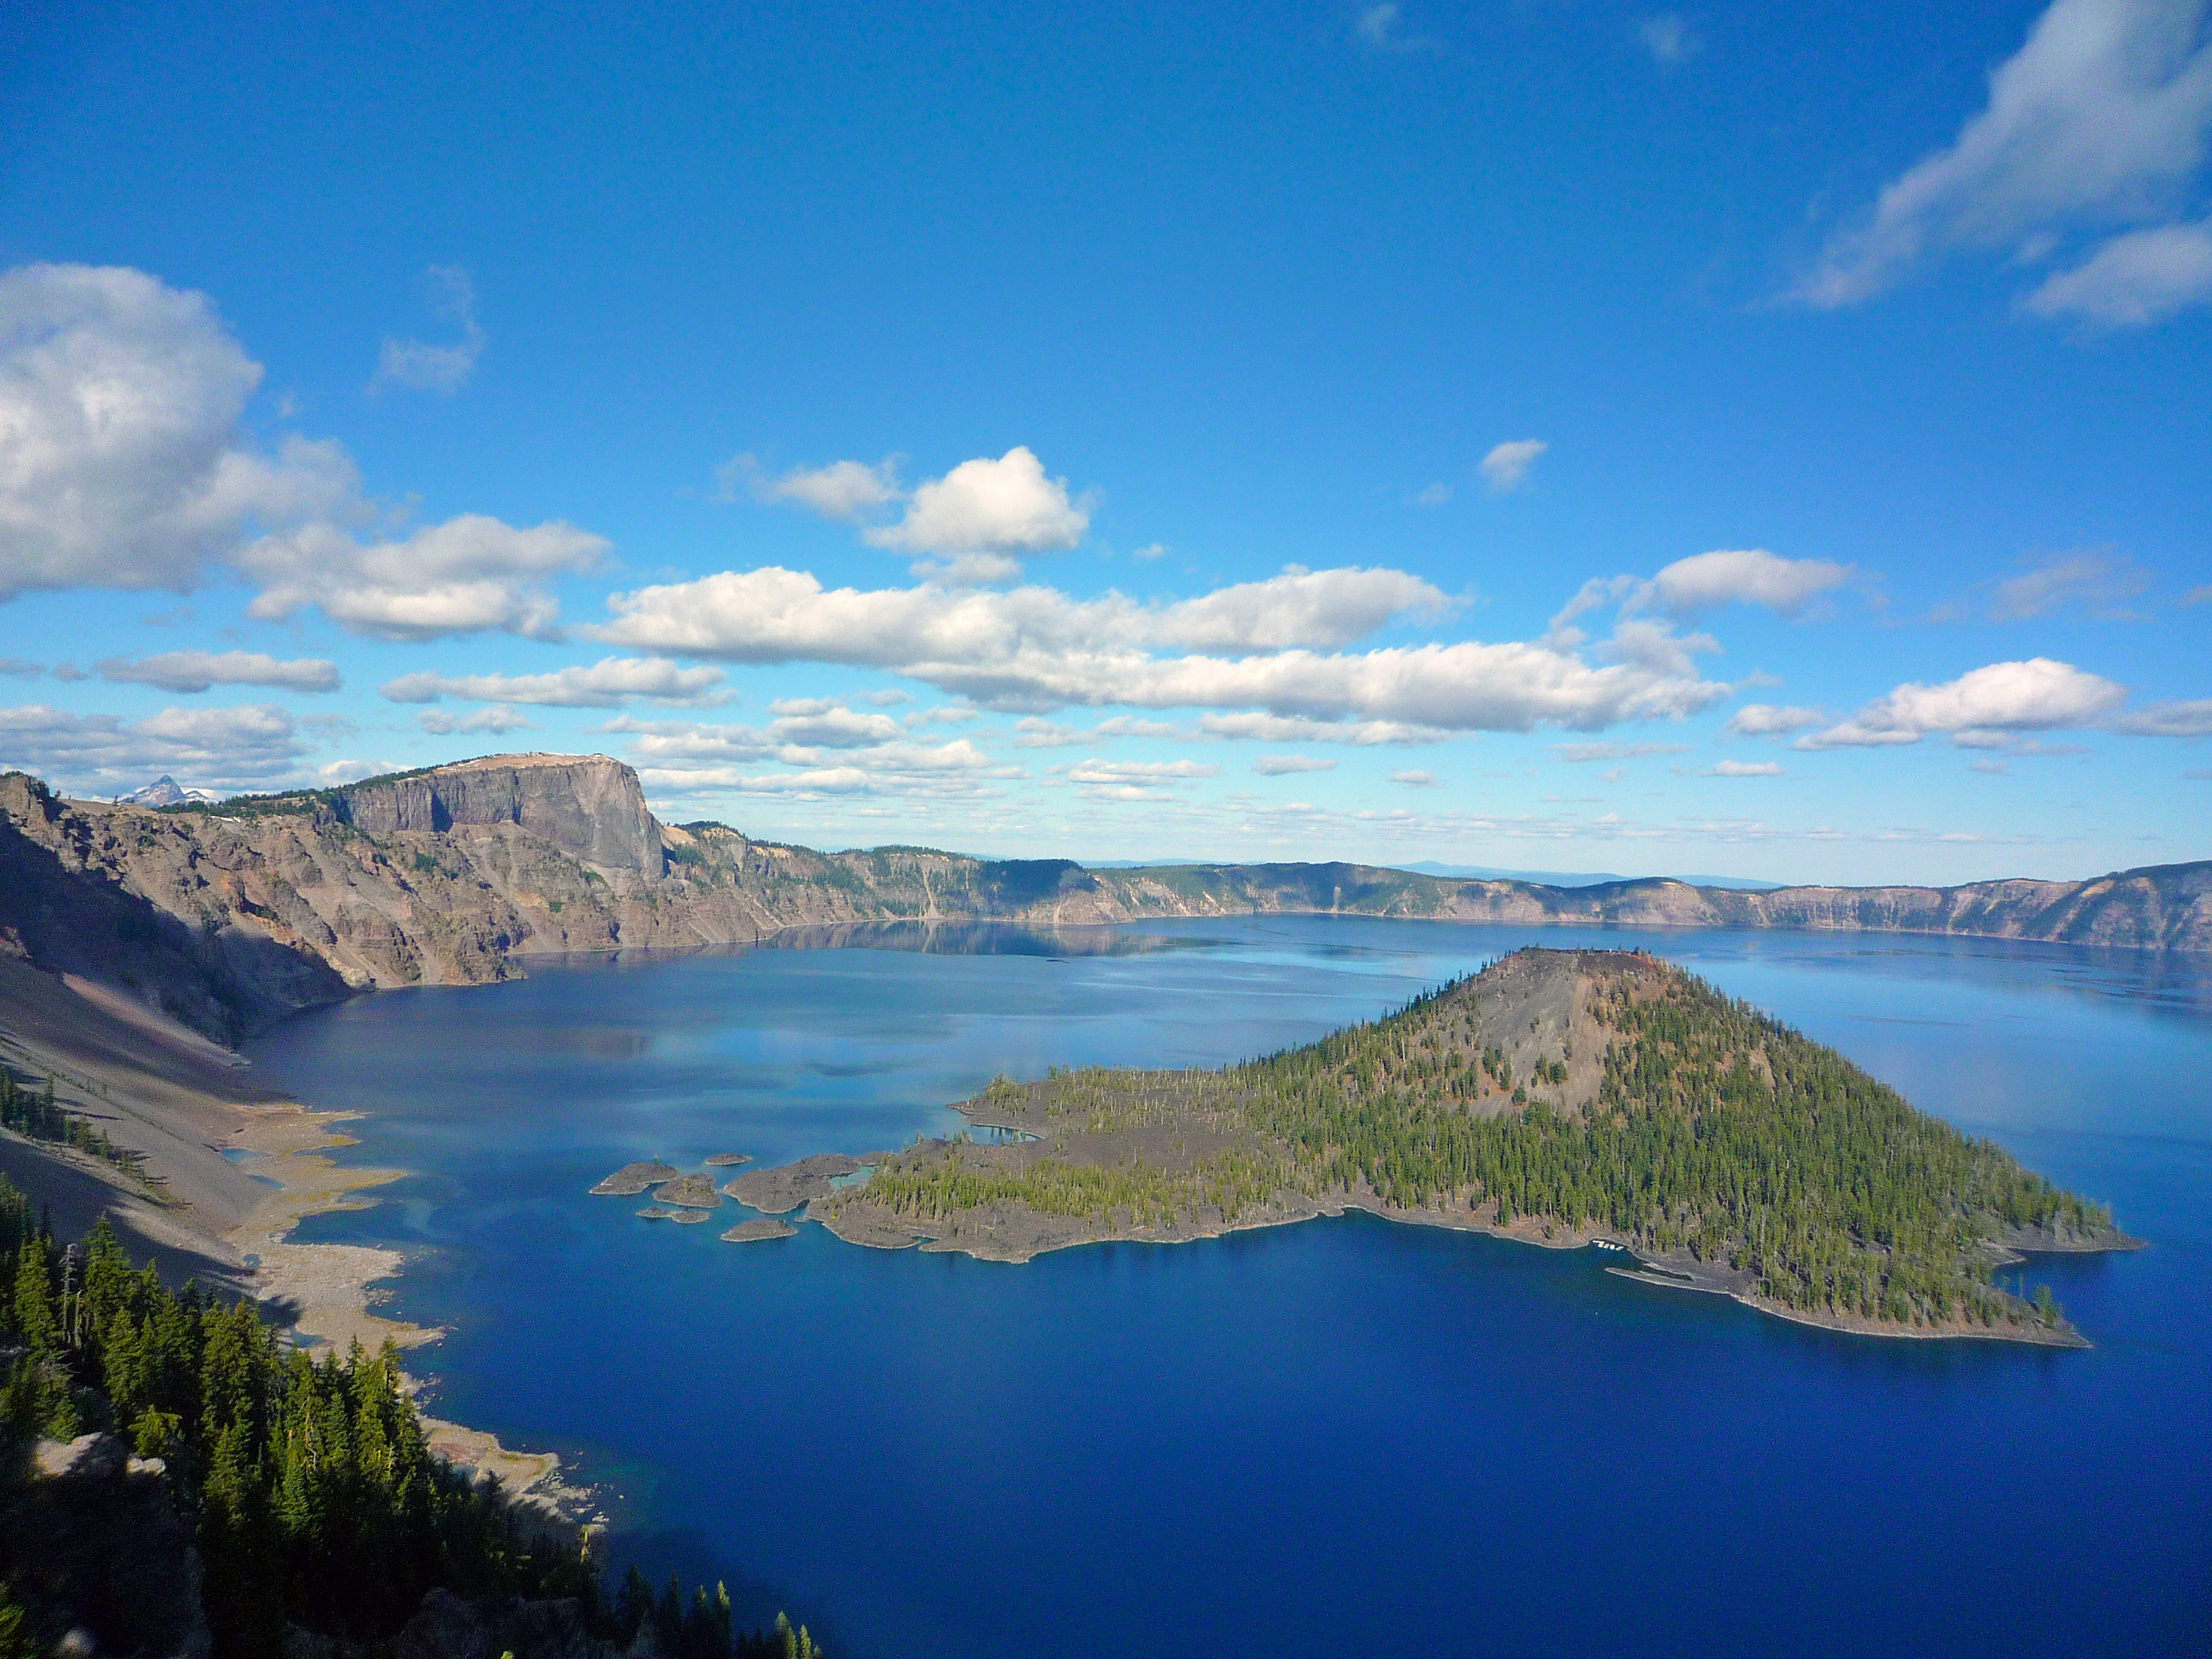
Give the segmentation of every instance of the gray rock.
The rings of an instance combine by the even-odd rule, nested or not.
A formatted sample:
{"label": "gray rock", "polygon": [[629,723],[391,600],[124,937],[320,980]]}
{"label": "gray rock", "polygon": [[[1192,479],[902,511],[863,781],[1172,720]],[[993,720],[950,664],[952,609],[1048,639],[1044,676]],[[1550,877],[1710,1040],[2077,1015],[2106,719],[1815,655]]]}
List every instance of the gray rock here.
{"label": "gray rock", "polygon": [[659,1187],[653,1194],[654,1201],[661,1205],[708,1210],[718,1207],[721,1200],[711,1178],[703,1175],[693,1174],[667,1182]]}
{"label": "gray rock", "polygon": [[40,1441],[34,1457],[34,1467],[39,1475],[51,1479],[111,1479],[125,1473],[132,1461],[125,1443],[111,1434],[92,1432],[66,1443],[51,1439]]}
{"label": "gray rock", "polygon": [[781,1220],[768,1217],[758,1217],[737,1224],[726,1231],[720,1236],[724,1242],[740,1243],[762,1241],[787,1237],[794,1235],[797,1230]]}
{"label": "gray rock", "polygon": [[672,1166],[657,1160],[627,1164],[603,1179],[588,1190],[590,1195],[610,1195],[633,1196],[679,1176],[680,1172]]}

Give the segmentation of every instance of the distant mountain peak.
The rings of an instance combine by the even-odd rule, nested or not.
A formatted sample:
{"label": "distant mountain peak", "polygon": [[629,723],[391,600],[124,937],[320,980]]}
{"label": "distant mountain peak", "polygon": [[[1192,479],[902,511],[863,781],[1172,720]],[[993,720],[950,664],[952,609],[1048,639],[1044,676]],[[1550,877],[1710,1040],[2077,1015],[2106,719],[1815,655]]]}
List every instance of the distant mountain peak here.
{"label": "distant mountain peak", "polygon": [[215,793],[203,788],[180,787],[172,776],[164,774],[156,781],[118,798],[122,804],[158,807],[188,803],[211,804],[221,799]]}

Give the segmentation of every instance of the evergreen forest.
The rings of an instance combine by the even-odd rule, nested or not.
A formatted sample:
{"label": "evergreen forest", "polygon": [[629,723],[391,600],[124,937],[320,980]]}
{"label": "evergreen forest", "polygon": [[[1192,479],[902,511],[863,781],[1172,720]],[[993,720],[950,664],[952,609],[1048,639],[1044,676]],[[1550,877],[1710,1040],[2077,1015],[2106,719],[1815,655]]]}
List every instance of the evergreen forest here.
{"label": "evergreen forest", "polygon": [[[924,1228],[985,1205],[1015,1203],[1127,1231],[1214,1218],[1227,1224],[1281,1196],[1367,1195],[1402,1211],[1480,1212],[1486,1225],[1607,1236],[1648,1257],[1686,1258],[1765,1304],[1807,1315],[1952,1329],[2058,1324],[2046,1294],[2032,1305],[1991,1283],[2005,1242],[2039,1237],[2118,1240],[2109,1213],[2026,1170],[1992,1141],[1962,1135],[1830,1049],[1690,975],[1638,953],[1606,952],[1579,994],[1605,1037],[1595,1100],[1571,1109],[1555,1094],[1571,1056],[1545,1057],[1518,1079],[1483,1024],[1484,986],[1472,975],[1322,1040],[1218,1070],[1054,1069],[1036,1083],[998,1079],[970,1109],[1042,1128],[1045,1144],[1030,1155],[979,1155],[960,1144],[910,1151],[831,1202],[878,1205]],[[1067,1152],[1085,1135],[1147,1129],[1175,1137],[1203,1129],[1223,1144],[1204,1158],[1087,1162]],[[1486,1084],[1511,1096],[1479,1107]]]}
{"label": "evergreen forest", "polygon": [[[626,1648],[648,1620],[667,1659],[809,1659],[819,1651],[804,1630],[734,1631],[727,1593],[699,1589],[686,1601],[673,1580],[655,1597],[635,1569],[614,1596],[605,1596],[582,1533],[507,1500],[491,1482],[477,1483],[431,1452],[392,1348],[319,1358],[285,1345],[250,1301],[227,1304],[195,1285],[173,1293],[149,1266],[135,1272],[104,1218],[83,1243],[64,1249],[19,1191],[0,1179],[0,1505],[22,1500],[35,1443],[103,1430],[121,1436],[139,1459],[160,1459],[166,1489],[201,1553],[204,1607],[217,1655],[273,1659],[285,1651],[288,1626],[370,1647],[394,1635],[439,1586],[461,1595],[576,1599],[586,1628]],[[14,1562],[0,1559],[0,1659],[29,1659],[27,1607],[54,1587],[21,1583]]]}

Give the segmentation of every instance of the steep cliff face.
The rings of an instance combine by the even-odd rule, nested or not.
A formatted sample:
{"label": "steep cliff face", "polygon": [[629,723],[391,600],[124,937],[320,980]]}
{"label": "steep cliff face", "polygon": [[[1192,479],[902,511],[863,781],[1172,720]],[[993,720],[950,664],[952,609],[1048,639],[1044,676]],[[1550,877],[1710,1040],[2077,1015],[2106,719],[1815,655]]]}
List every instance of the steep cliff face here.
{"label": "steep cliff face", "polygon": [[635,771],[605,756],[568,757],[535,754],[489,757],[388,780],[374,781],[337,790],[337,818],[373,836],[512,825],[531,832],[582,864],[653,878],[660,875],[662,852],[659,824],[647,808]]}
{"label": "steep cliff face", "polygon": [[502,756],[326,792],[162,811],[58,799],[23,774],[0,776],[0,950],[120,987],[223,1041],[294,1010],[378,987],[486,982],[508,976],[531,955],[624,947],[678,948],[750,942],[788,928],[898,921],[1012,921],[1066,927],[1171,916],[1334,913],[1516,923],[1908,931],[2187,951],[2212,951],[2212,863],[2160,866],[2074,883],[2003,881],[1954,888],[1802,888],[1751,893],[1653,879],[1575,889],[1447,878],[1339,862],[1090,871],[1066,860],[982,860],[924,848],[895,847],[832,854],[760,842],[717,823],[662,827],[647,809],[634,771],[604,757]]}

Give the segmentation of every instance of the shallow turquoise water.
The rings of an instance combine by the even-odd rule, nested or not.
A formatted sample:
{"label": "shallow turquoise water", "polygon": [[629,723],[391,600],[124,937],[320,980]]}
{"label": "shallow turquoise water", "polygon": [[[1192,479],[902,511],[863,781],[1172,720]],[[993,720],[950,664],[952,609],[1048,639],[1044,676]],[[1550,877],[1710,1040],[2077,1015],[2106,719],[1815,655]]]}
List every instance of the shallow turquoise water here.
{"label": "shallow turquoise water", "polygon": [[[787,1605],[850,1656],[1333,1653],[1354,1644],[1410,1653],[2147,1653],[2206,1650],[2212,1575],[2212,963],[1999,944],[1875,937],[1530,930],[1318,917],[1176,924],[1044,939],[991,930],[881,935],[873,947],[570,960],[499,988],[386,994],[295,1019],[252,1046],[256,1063],[307,1101],[368,1110],[352,1158],[418,1170],[372,1210],[311,1219],[302,1237],[394,1243],[412,1255],[396,1306],[453,1334],[418,1356],[441,1413],[566,1455],[604,1492],[622,1557],[694,1577],[722,1573],[762,1613]],[[630,1158],[869,1151],[951,1124],[942,1103],[1054,1062],[1213,1063],[1319,1035],[1523,943],[1643,945],[1774,1011],[1962,1127],[2113,1206],[2148,1251],[2033,1264],[2097,1348],[2090,1353],[1844,1338],[1606,1275],[1601,1252],[1556,1253],[1352,1216],[1175,1248],[1115,1244],[1062,1252],[1019,1267],[847,1247],[810,1225],[781,1243],[726,1246],[713,1228],[658,1225],[584,1189]]]}

